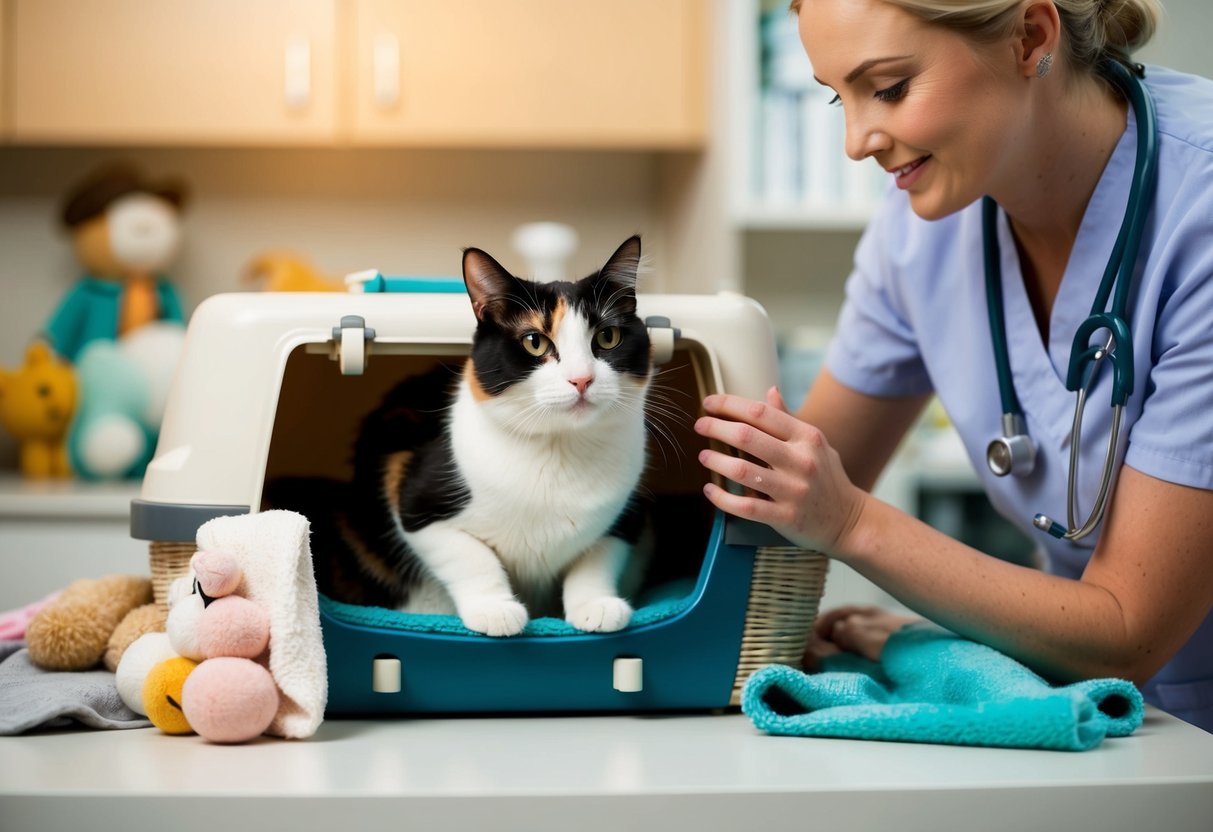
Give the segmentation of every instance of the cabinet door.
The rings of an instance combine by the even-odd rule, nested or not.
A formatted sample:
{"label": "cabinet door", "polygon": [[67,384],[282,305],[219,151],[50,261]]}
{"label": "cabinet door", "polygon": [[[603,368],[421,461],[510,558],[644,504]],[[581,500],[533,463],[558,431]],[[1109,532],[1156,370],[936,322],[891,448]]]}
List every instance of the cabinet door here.
{"label": "cabinet door", "polygon": [[0,0],[0,137],[8,137],[8,108],[4,99],[7,94],[7,73],[6,75],[8,54],[7,32],[6,28],[7,12],[5,5],[5,0]]}
{"label": "cabinet door", "polygon": [[703,142],[704,40],[709,3],[700,0],[356,0],[353,140],[357,143],[556,147],[692,147]]}
{"label": "cabinet door", "polygon": [[103,0],[12,0],[10,83],[12,93],[10,135],[18,142],[219,144],[330,141],[335,133],[335,0]]}

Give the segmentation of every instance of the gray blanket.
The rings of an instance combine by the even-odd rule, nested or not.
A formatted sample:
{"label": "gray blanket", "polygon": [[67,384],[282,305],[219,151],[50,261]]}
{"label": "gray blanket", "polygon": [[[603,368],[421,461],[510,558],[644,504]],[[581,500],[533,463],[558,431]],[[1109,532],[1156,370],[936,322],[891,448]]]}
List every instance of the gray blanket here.
{"label": "gray blanket", "polygon": [[114,674],[103,669],[78,672],[47,671],[34,666],[22,641],[0,641],[0,735],[13,735],[40,728],[84,727],[112,729],[147,727],[151,722],[132,711],[121,701],[117,691]]}

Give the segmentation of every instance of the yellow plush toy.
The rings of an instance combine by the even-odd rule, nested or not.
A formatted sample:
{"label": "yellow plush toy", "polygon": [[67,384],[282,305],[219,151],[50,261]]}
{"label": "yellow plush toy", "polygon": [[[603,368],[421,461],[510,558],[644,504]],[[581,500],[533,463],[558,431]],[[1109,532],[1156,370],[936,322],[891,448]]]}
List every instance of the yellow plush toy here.
{"label": "yellow plush toy", "polygon": [[286,251],[273,251],[263,253],[254,258],[244,269],[244,282],[259,284],[264,291],[283,292],[337,292],[346,290],[343,283],[323,275],[317,271],[301,256]]}
{"label": "yellow plush toy", "polygon": [[153,667],[144,684],[142,691],[142,703],[149,720],[164,733],[174,735],[190,734],[194,732],[183,710],[183,689],[188,678],[198,665],[188,658],[177,656],[161,662]]}
{"label": "yellow plush toy", "polygon": [[24,366],[12,371],[0,369],[0,423],[18,441],[20,469],[27,478],[69,478],[72,473],[69,463],[66,442],[69,425],[76,407],[77,395],[76,377],[71,365],[54,356],[45,343],[35,342],[27,349]]}

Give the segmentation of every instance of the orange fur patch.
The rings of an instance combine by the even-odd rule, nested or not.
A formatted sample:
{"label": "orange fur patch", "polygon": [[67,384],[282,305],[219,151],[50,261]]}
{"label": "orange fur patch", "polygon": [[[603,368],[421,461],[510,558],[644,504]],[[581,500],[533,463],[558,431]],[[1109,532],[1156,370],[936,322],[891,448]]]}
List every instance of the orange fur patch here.
{"label": "orange fur patch", "polygon": [[489,400],[491,398],[488,393],[484,390],[480,383],[474,367],[473,361],[469,358],[465,365],[464,372],[464,376],[469,386],[470,391],[474,399],[481,402]]}
{"label": "orange fur patch", "polygon": [[393,512],[399,514],[398,496],[400,486],[404,479],[405,470],[413,455],[412,451],[402,451],[388,455],[385,459],[383,475],[383,481],[387,498]]}
{"label": "orange fur patch", "polygon": [[560,297],[552,314],[552,320],[550,330],[544,333],[552,340],[555,341],[555,333],[559,331],[563,318],[567,314],[568,308],[566,301]]}
{"label": "orange fur patch", "polygon": [[[340,535],[354,555],[363,572],[371,577],[380,584],[388,587],[395,586],[399,581],[399,576],[383,559],[368,548],[352,529],[344,517],[338,517],[337,524]],[[350,589],[355,591],[357,584],[357,578],[353,578],[354,582]]]}

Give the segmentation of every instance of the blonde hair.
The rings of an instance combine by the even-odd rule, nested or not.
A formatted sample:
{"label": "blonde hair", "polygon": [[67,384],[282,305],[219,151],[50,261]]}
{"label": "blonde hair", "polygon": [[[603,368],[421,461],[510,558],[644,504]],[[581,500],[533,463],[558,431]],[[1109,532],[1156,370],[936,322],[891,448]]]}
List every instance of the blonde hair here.
{"label": "blonde hair", "polygon": [[[1126,63],[1135,51],[1149,41],[1157,29],[1163,12],[1159,0],[1053,0],[1063,27],[1064,34],[1062,51],[1067,62],[1077,71],[1093,72],[1100,62],[1109,57]],[[943,26],[980,42],[990,42],[1011,34],[1022,0],[882,0],[908,11],[926,22]],[[789,9],[798,14],[802,0],[792,0]]]}

